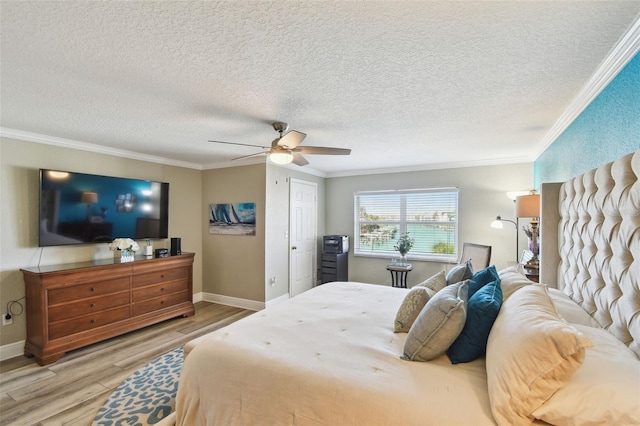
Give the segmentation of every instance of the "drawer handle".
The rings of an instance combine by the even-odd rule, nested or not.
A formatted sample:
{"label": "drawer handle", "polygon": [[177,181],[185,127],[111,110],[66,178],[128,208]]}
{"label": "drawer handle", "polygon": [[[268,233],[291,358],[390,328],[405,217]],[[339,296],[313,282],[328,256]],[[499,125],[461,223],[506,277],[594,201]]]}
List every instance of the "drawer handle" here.
{"label": "drawer handle", "polygon": [[165,291],[165,288],[161,288],[161,291]]}
{"label": "drawer handle", "polygon": [[164,278],[164,274],[161,274],[160,278]]}
{"label": "drawer handle", "polygon": [[92,292],[95,292],[95,287],[93,287],[89,290]]}
{"label": "drawer handle", "polygon": [[90,306],[91,308],[95,308],[96,304],[94,303],[93,302]]}
{"label": "drawer handle", "polygon": [[162,301],[160,303],[161,305],[165,303],[166,302]]}
{"label": "drawer handle", "polygon": [[90,322],[91,324],[95,324],[96,322],[95,318],[94,320],[93,318]]}

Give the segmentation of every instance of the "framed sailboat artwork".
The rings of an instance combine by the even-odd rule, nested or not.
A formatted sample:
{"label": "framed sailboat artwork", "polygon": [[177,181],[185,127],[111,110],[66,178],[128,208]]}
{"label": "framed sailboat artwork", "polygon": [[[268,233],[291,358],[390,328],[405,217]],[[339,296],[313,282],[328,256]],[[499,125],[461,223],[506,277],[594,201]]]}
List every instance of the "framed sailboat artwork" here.
{"label": "framed sailboat artwork", "polygon": [[238,235],[256,235],[256,204],[249,202],[247,203],[227,203],[209,204],[209,234]]}

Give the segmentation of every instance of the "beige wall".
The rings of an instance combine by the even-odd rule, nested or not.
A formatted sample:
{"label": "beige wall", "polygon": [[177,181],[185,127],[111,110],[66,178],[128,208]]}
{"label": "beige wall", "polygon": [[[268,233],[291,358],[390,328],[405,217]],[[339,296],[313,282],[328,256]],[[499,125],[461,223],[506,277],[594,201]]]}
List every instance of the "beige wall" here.
{"label": "beige wall", "polygon": [[[514,220],[514,204],[506,195],[507,191],[531,189],[533,184],[533,163],[523,164],[449,169],[334,178],[327,179],[326,188],[326,230],[328,234],[347,234],[353,240],[354,230],[353,197],[355,191],[455,187],[459,188],[459,247],[464,241],[492,245],[492,262],[499,269],[508,266],[508,262],[516,260],[515,241],[515,226],[509,223],[501,230],[488,226],[499,213],[503,218]],[[351,249],[349,257],[349,280],[390,285],[390,276],[385,267],[389,259],[362,257],[354,257]],[[434,262],[412,261],[413,271],[408,274],[408,284],[413,285],[450,266]],[[524,250],[526,237],[520,230],[520,247]]]}
{"label": "beige wall", "polygon": [[[203,289],[206,293],[261,302],[265,301],[265,195],[266,164],[253,165],[202,171],[202,210],[203,260]],[[210,235],[208,228],[208,204],[213,203],[239,203],[242,202],[256,202],[256,236],[220,235]]]}
{"label": "beige wall", "polygon": [[[202,235],[200,227],[194,225],[202,219],[201,171],[197,170],[123,158],[119,157],[4,138],[0,138],[0,305],[4,314],[8,301],[24,297],[24,284],[20,268],[85,261],[98,257],[113,256],[105,244],[92,244],[70,247],[38,247],[38,193],[40,168],[54,168],[94,174],[100,174],[170,182],[169,236],[182,237],[182,250],[196,253],[194,269],[194,293],[202,292]],[[26,339],[25,314],[14,317],[14,323],[1,329],[0,346]],[[168,247],[167,239],[153,242],[155,247]]]}

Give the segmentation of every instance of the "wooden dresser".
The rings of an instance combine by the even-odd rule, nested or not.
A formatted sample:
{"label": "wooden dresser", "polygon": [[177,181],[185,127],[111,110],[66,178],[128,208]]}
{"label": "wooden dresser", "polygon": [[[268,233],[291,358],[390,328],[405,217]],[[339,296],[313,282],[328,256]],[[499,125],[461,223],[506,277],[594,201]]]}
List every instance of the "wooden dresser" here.
{"label": "wooden dresser", "polygon": [[117,263],[112,259],[90,262],[48,266],[22,269],[26,288],[27,339],[25,346],[25,356],[35,357],[40,365],[52,364],[69,351],[178,316],[190,316],[194,314],[192,279],[194,253],[184,253],[166,258],[136,258],[135,262]]}

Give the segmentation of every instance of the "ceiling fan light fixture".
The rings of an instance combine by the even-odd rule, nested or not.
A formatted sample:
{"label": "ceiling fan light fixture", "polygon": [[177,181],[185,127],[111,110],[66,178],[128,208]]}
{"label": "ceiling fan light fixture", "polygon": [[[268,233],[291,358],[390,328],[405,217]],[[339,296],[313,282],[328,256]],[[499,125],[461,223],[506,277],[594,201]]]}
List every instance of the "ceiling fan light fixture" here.
{"label": "ceiling fan light fixture", "polygon": [[270,153],[269,157],[271,161],[277,164],[282,165],[288,164],[292,162],[293,158],[293,154],[288,150],[283,150],[279,151]]}

